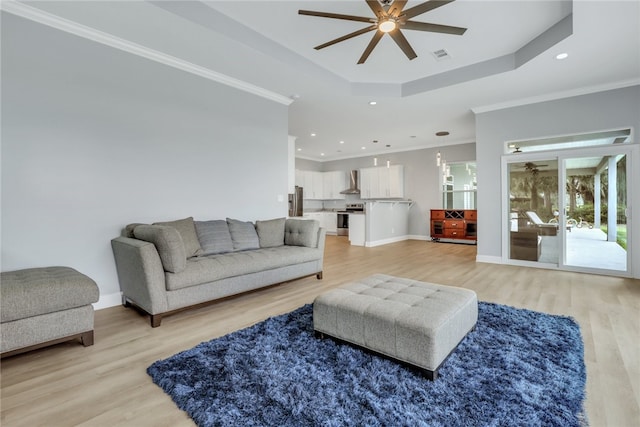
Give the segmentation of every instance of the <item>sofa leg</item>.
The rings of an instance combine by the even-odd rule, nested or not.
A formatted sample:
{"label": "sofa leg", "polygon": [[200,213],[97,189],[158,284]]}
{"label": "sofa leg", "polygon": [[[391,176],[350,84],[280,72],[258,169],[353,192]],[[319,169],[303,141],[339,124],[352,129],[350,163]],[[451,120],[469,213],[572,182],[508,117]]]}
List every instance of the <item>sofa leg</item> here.
{"label": "sofa leg", "polygon": [[323,277],[323,273],[322,271],[318,273],[317,272],[316,276],[318,280],[321,280]]}
{"label": "sofa leg", "polygon": [[152,328],[155,328],[160,326],[161,325],[162,315],[160,314],[156,314],[154,315],[150,315],[150,323]]}
{"label": "sofa leg", "polygon": [[92,330],[82,333],[80,339],[83,345],[83,346],[87,347],[88,346],[92,346],[94,343],[94,331]]}

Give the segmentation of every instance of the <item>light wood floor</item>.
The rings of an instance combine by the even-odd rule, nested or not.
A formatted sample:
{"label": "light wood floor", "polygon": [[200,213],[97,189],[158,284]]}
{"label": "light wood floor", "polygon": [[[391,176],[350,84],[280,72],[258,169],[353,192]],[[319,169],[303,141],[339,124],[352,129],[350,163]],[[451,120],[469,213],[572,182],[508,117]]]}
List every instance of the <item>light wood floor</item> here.
{"label": "light wood floor", "polygon": [[200,343],[250,325],[271,316],[287,312],[312,301],[319,293],[354,279],[374,273],[383,273],[472,289],[478,294],[479,299],[556,314],[573,316],[580,323],[585,345],[585,358],[588,375],[586,408],[591,426],[639,426],[640,420],[640,280],[636,280],[480,263],[475,262],[476,246],[408,241],[373,248],[350,247],[344,237],[328,236],[323,281],[310,277],[227,299],[199,309],[186,311],[164,318],[161,327],[152,329],[147,319],[131,309],[116,307],[97,311],[95,315],[95,346],[85,348],[77,343],[68,343],[5,359],[1,365],[1,426],[62,426],[81,425],[104,426],[128,425],[143,426],[187,426],[193,423],[146,374],[147,365]]}

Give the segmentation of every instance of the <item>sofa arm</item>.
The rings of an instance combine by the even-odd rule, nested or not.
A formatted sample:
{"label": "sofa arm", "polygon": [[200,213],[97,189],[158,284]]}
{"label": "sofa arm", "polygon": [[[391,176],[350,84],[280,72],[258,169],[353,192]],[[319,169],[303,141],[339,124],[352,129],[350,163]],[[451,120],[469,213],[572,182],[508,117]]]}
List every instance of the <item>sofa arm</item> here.
{"label": "sofa arm", "polygon": [[321,227],[320,227],[318,231],[318,233],[317,248],[320,249],[323,254],[324,254],[325,243],[326,237],[326,229]]}
{"label": "sofa arm", "polygon": [[129,300],[150,314],[166,312],[168,308],[164,270],[156,248],[152,243],[125,237],[117,237],[111,241],[112,248],[114,255],[120,287],[123,293],[123,298]]}

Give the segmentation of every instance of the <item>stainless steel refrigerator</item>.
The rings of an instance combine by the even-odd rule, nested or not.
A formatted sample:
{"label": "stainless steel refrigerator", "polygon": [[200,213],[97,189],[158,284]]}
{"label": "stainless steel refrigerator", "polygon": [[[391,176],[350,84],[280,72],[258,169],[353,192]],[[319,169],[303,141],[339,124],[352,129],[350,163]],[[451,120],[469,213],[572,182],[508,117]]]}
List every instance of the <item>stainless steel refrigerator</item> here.
{"label": "stainless steel refrigerator", "polygon": [[288,214],[289,217],[303,216],[303,188],[295,185],[295,192],[288,194],[289,211]]}

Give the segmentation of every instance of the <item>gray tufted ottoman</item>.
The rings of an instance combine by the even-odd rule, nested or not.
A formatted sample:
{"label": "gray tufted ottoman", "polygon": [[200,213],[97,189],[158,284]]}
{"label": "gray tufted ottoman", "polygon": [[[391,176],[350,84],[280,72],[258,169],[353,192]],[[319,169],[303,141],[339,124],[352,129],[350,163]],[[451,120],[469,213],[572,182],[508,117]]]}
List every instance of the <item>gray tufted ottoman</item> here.
{"label": "gray tufted ottoman", "polygon": [[2,358],[65,341],[79,338],[84,346],[94,345],[94,312],[92,304],[99,300],[99,290],[97,284],[90,278],[72,268],[66,267],[42,267],[0,273],[0,354]]}
{"label": "gray tufted ottoman", "polygon": [[438,368],[459,343],[475,326],[478,314],[476,293],[471,290],[422,282],[380,274],[376,274],[319,295],[313,303],[313,316],[314,328],[317,334],[331,336],[421,368],[429,379],[436,380]]}

